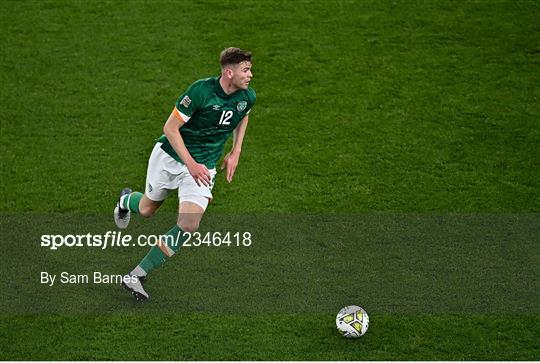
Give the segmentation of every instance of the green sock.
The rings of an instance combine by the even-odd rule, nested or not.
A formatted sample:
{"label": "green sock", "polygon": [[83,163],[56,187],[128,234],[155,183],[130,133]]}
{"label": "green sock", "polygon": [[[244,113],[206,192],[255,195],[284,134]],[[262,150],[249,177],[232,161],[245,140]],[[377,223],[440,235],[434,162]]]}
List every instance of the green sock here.
{"label": "green sock", "polygon": [[168,231],[163,237],[161,241],[161,246],[153,246],[147,254],[141,261],[138,266],[142,268],[147,273],[158,267],[162,266],[166,260],[174,255],[182,245],[187,237],[179,226],[176,225]]}
{"label": "green sock", "polygon": [[139,214],[139,203],[143,196],[143,194],[139,192],[134,192],[127,196],[127,197],[123,198],[122,205],[123,208],[128,209],[132,212]]}

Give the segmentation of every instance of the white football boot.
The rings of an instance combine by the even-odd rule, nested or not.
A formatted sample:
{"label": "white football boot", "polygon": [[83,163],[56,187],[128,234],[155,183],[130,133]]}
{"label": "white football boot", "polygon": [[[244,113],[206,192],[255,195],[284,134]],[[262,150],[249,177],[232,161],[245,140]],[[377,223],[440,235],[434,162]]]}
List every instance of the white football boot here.
{"label": "white football boot", "polygon": [[144,289],[142,283],[144,279],[143,277],[140,278],[136,276],[128,274],[124,276],[124,278],[122,282],[122,286],[127,290],[134,296],[137,301],[144,301],[149,299],[149,295]]}
{"label": "white football boot", "polygon": [[114,211],[114,219],[116,224],[118,228],[123,229],[127,228],[130,221],[131,213],[129,209],[125,209],[121,207],[120,201],[122,196],[131,194],[132,190],[128,188],[124,188],[121,192]]}

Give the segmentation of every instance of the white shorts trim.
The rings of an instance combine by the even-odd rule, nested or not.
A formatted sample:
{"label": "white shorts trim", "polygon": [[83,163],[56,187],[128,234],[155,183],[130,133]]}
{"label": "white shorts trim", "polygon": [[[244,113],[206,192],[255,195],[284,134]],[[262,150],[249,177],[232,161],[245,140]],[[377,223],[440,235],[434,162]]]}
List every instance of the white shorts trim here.
{"label": "white shorts trim", "polygon": [[210,201],[208,198],[200,195],[188,195],[182,197],[181,203],[185,202],[189,202],[194,203],[198,205],[205,211]]}
{"label": "white shorts trim", "polygon": [[[163,201],[171,191],[178,189],[179,202],[186,201],[191,201],[198,204],[205,209],[208,204],[208,200],[213,198],[211,193],[216,173],[216,169],[209,169],[212,182],[211,186],[198,186],[185,165],[175,160],[161,148],[162,143],[156,143],[149,159],[146,181],[145,192],[148,198],[154,201]],[[205,203],[200,200],[199,196],[207,200],[206,205],[200,205]]]}

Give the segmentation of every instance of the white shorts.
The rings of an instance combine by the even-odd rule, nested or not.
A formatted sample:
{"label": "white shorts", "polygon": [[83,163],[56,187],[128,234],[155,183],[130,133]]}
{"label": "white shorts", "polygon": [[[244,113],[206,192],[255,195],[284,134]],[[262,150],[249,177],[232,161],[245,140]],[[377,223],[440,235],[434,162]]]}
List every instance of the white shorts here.
{"label": "white shorts", "polygon": [[212,199],[212,190],[216,173],[216,169],[210,169],[211,182],[210,186],[198,186],[185,165],[175,160],[161,148],[162,143],[156,143],[149,159],[145,190],[147,197],[154,201],[164,201],[171,191],[178,189],[179,202],[188,201],[194,202],[199,205],[205,210],[208,204],[208,201]]}

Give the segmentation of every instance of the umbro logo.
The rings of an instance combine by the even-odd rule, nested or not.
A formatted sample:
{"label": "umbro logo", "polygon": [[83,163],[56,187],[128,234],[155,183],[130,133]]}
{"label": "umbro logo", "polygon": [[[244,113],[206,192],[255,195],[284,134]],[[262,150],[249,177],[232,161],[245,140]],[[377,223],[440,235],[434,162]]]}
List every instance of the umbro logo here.
{"label": "umbro logo", "polygon": [[212,107],[214,111],[218,111],[221,107],[220,105],[213,105]]}

